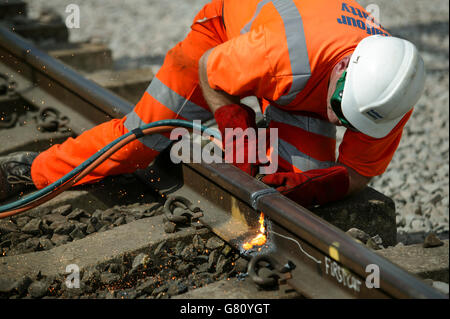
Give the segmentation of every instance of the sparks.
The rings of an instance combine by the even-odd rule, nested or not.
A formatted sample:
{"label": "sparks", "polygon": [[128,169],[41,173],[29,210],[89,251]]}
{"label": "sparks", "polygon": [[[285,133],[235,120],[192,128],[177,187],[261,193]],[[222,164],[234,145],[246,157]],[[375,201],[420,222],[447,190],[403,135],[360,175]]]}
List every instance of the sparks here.
{"label": "sparks", "polygon": [[261,246],[265,244],[267,239],[266,234],[266,229],[264,225],[264,215],[261,211],[261,214],[259,220],[260,227],[259,230],[259,234],[250,241],[245,243],[242,245],[243,249],[248,250],[254,247],[255,246]]}

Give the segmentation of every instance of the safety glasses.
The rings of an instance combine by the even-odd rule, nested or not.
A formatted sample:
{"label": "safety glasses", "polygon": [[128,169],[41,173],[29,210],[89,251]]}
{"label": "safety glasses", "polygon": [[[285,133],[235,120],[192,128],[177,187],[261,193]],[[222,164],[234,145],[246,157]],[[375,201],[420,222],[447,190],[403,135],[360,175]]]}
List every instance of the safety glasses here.
{"label": "safety glasses", "polygon": [[335,91],[334,92],[331,98],[330,104],[331,104],[332,109],[336,115],[337,117],[344,126],[354,131],[358,131],[355,127],[351,125],[349,121],[347,120],[343,114],[342,109],[342,101],[343,93],[347,71],[344,71],[344,72],[341,76],[337,82]]}

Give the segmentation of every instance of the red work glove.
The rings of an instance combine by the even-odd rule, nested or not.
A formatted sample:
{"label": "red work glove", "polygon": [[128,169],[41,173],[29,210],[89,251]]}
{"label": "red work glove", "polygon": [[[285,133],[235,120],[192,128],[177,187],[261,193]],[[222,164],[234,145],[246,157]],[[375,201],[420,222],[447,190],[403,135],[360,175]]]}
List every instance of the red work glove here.
{"label": "red work glove", "polygon": [[262,181],[268,185],[276,188],[281,193],[302,206],[306,207],[323,204],[341,199],[346,196],[349,186],[349,176],[347,168],[340,166],[331,167],[331,168],[311,170],[300,173],[291,172],[281,173],[276,173],[263,177]]}
{"label": "red work glove", "polygon": [[[255,118],[255,113],[251,108],[244,105],[231,104],[223,106],[216,110],[214,116],[222,136],[223,149],[225,149],[225,145],[231,145],[227,143],[232,143],[233,147],[233,157],[232,164],[252,176],[256,175],[258,171],[258,165],[255,163],[248,163],[249,159],[249,147],[250,143],[255,143],[255,151],[257,147],[257,138],[251,141],[246,136],[243,140],[243,143],[236,143],[237,138],[232,142],[233,136],[229,133],[226,137],[225,128],[240,128],[244,130],[248,128],[252,128],[255,129],[255,135],[257,134]],[[237,159],[243,155],[244,163],[237,163]],[[257,161],[257,152],[255,155]]]}

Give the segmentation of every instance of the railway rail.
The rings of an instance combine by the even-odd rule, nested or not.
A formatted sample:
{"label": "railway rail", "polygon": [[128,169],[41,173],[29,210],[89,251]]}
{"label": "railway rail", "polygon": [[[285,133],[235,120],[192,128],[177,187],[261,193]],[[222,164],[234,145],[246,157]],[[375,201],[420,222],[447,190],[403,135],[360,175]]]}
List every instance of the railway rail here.
{"label": "railway rail", "polygon": [[[94,262],[85,257],[93,255],[104,263],[117,258],[128,249],[141,250],[148,246],[157,247],[161,242],[160,237],[175,243],[182,235],[193,236],[206,233],[205,227],[210,230],[246,258],[250,259],[246,275],[261,287],[287,286],[293,289],[305,298],[448,298],[414,276],[359,243],[339,229],[262,183],[229,164],[186,163],[174,164],[168,159],[168,152],[163,152],[147,169],[136,173],[140,180],[153,189],[159,196],[165,208],[165,217],[159,216],[159,227],[149,235],[148,228],[155,226],[155,221],[139,220],[140,228],[133,228],[128,224],[73,242],[68,248],[63,245],[43,252],[0,257],[0,276],[18,278],[27,272],[40,268],[56,273],[64,273],[66,264],[74,260],[84,269]],[[75,136],[95,125],[113,118],[119,118],[131,112],[133,105],[89,80],[14,33],[0,26],[0,74],[4,75],[5,89],[0,99],[0,105],[12,105],[15,111],[32,108],[38,115],[52,106],[57,110],[57,124],[43,121],[43,125],[56,126],[55,130],[62,133],[46,143],[45,133],[38,138],[28,137],[28,141],[6,147],[8,151],[30,148],[41,150],[70,136]],[[242,249],[242,244],[259,233],[261,212],[265,219],[263,224],[267,242],[262,246],[248,250]],[[177,228],[174,208],[180,208],[177,213],[195,227]],[[379,284],[375,287],[366,284],[366,279],[374,269],[379,270]],[[2,119],[15,120],[10,109],[5,107],[1,112]],[[119,239],[123,244],[111,248],[105,243]],[[37,265],[40,261],[39,254],[47,256],[48,265]],[[163,233],[160,228],[162,224],[172,229]],[[133,241],[134,248],[126,247],[126,241]],[[47,114],[44,119],[52,117]]]}

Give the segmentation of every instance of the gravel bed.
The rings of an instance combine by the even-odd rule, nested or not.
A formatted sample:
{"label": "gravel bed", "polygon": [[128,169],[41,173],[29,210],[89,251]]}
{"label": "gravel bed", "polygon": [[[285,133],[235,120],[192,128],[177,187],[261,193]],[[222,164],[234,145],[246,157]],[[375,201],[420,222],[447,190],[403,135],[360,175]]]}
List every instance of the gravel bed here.
{"label": "gravel bed", "polygon": [[[79,287],[71,287],[67,285],[68,276],[61,276],[47,277],[42,275],[38,267],[33,274],[14,280],[4,277],[0,277],[0,299],[8,298],[13,299],[98,299],[155,299],[170,298],[217,281],[236,277],[243,281],[247,276],[248,260],[251,254],[242,255],[214,234],[209,233],[205,235],[198,235],[180,240],[163,241],[156,247],[132,254],[126,254],[114,260],[92,267],[83,270],[80,274]],[[382,240],[378,235],[371,237],[359,229],[351,229],[347,233],[371,249],[375,250],[384,249]],[[425,279],[427,283],[448,294],[448,283]],[[423,247],[436,247],[443,244],[437,237],[430,236]],[[59,214],[69,211],[67,204],[57,208]],[[110,210],[105,210],[106,214],[111,217]],[[74,209],[68,216],[78,210]]]}
{"label": "gravel bed", "polygon": [[47,299],[51,298],[72,299],[82,298],[117,299],[153,299],[168,298],[208,284],[218,280],[222,280],[246,273],[248,261],[242,257],[229,246],[219,238],[210,234],[206,236],[195,235],[190,242],[177,241],[173,242],[164,241],[151,251],[145,251],[133,256],[126,255],[117,260],[85,270],[80,275],[80,283],[79,288],[68,288],[65,277],[61,276],[50,278],[42,276],[38,270],[31,276],[26,276],[17,281],[6,278],[0,277],[0,298],[20,298],[31,299],[42,298]]}
{"label": "gravel bed", "polygon": [[[417,45],[424,59],[428,71],[425,93],[416,106],[414,113],[407,125],[399,147],[387,171],[381,176],[373,179],[371,186],[393,199],[396,203],[398,234],[398,239],[406,244],[421,242],[430,231],[434,231],[442,238],[448,238],[449,222],[449,88],[448,58],[449,38],[448,34],[449,6],[447,0],[436,0],[431,3],[419,0],[360,0],[361,5],[377,4],[380,9],[380,21],[394,35],[409,39]],[[100,38],[111,46],[117,69],[150,66],[156,71],[162,63],[165,53],[188,33],[192,18],[208,0],[135,0],[124,2],[119,0],[99,1],[77,0],[58,0],[34,1],[28,0],[30,16],[37,17],[43,8],[50,8],[66,17],[65,8],[69,3],[79,4],[81,12],[81,28],[70,30],[70,41],[86,40],[92,38]],[[342,136],[342,130],[338,130],[339,135]]]}
{"label": "gravel bed", "polygon": [[157,203],[138,203],[130,205],[117,205],[111,208],[104,210],[96,210],[91,212],[78,208],[74,208],[71,204],[63,205],[53,209],[43,209],[38,213],[20,214],[7,219],[0,220],[0,256],[6,256],[17,255],[37,251],[49,250],[57,246],[63,245],[69,242],[84,238],[94,233],[106,231],[118,226],[137,220],[162,214],[161,205]]}

